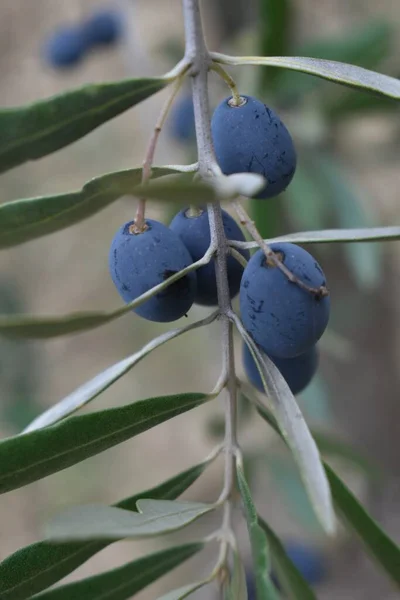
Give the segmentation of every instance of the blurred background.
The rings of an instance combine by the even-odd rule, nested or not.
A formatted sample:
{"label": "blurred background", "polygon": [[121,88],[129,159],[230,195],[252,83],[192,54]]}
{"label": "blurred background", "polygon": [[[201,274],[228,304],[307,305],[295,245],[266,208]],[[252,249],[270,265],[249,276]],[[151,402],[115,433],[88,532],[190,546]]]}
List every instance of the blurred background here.
{"label": "blurred background", "polygon": [[[321,360],[318,375],[298,400],[310,424],[350,444],[367,459],[359,469],[334,453],[329,458],[346,482],[394,539],[400,540],[399,384],[400,320],[399,302],[400,247],[398,243],[308,246],[324,268],[332,294],[332,319],[320,346]],[[398,105],[301,74],[242,66],[232,71],[241,92],[259,97],[279,113],[294,137],[300,161],[291,187],[279,199],[247,203],[265,237],[303,230],[397,224],[399,219],[398,190],[400,159],[400,122]],[[22,105],[88,83],[164,73],[180,58],[184,43],[180,0],[103,1],[99,0],[2,0],[0,7],[0,106]],[[107,452],[15,492],[0,496],[0,559],[24,545],[40,539],[44,520],[66,505],[91,502],[110,503],[154,485],[203,459],[222,434],[222,404],[215,402],[162,425]],[[399,77],[400,6],[391,0],[351,0],[292,0],[289,13],[279,16],[270,7],[277,3],[254,0],[203,0],[204,20],[210,48],[226,53],[318,56],[352,63]],[[343,529],[335,541],[327,541],[314,518],[290,457],[274,435],[246,404],[242,404],[240,438],[248,460],[248,473],[259,511],[295,551],[321,599],[395,599],[395,591],[354,540]],[[120,300],[108,274],[108,249],[117,228],[134,216],[135,199],[124,198],[91,219],[61,232],[0,253],[0,313],[60,314],[81,310],[104,310],[119,306]],[[111,364],[134,352],[168,326],[144,321],[132,314],[88,333],[42,342],[12,342],[0,338],[0,430],[3,437],[19,432],[33,417]],[[166,94],[162,92],[56,154],[10,171],[1,177],[1,201],[74,190],[95,175],[139,165]],[[124,404],[147,397],[183,391],[209,391],[216,382],[221,364],[217,325],[187,335],[156,351],[92,403],[87,411]],[[55,61],[51,38],[60,27],[75,25],[102,8],[122,18],[115,38],[67,65]],[[160,138],[155,165],[194,162],[191,106],[184,88]],[[107,548],[66,579],[71,581],[123,563],[160,543],[156,540],[144,543],[121,542]],[[200,556],[137,596],[145,600],[207,572],[209,556]],[[219,496],[223,466],[216,463],[184,497],[209,501]],[[151,203],[147,214],[168,224],[174,213],[174,207]],[[229,93],[215,75],[211,75],[210,98],[213,107]],[[188,535],[202,534],[209,523],[204,519],[192,526]],[[248,556],[246,529],[238,527],[244,558]],[[189,317],[195,321],[209,312],[194,306]],[[241,344],[237,339],[237,370],[242,377]],[[210,599],[213,589],[206,592],[193,597]]]}

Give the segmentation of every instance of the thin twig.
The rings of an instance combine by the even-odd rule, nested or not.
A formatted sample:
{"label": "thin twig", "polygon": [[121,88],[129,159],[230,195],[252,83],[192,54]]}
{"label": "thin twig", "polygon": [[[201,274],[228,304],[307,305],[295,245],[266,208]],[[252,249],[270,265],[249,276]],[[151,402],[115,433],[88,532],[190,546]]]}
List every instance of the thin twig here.
{"label": "thin twig", "polygon": [[281,270],[288,279],[291,282],[295,284],[299,287],[319,298],[329,295],[329,292],[326,286],[321,286],[317,288],[309,286],[290,271],[280,259],[279,257],[264,240],[258,231],[255,224],[251,219],[241,204],[238,200],[233,200],[232,205],[237,213],[241,223],[246,228],[258,245],[263,251],[267,259],[268,264],[272,264]]}
{"label": "thin twig", "polygon": [[[225,403],[225,462],[224,487],[220,497],[224,500],[223,528],[232,531],[230,499],[236,487],[235,466],[235,455],[237,447],[237,397],[233,342],[233,327],[229,317],[231,304],[227,272],[227,257],[229,250],[222,219],[221,205],[216,203],[208,205],[211,240],[211,244],[216,244],[216,255],[215,259],[216,277],[222,334],[223,371],[227,373],[226,387],[228,392]],[[183,0],[183,8],[186,44],[185,57],[191,63],[192,89],[200,176],[205,179],[212,177],[219,171],[212,142],[208,91],[208,71],[211,65],[209,53],[206,46],[202,27],[199,0]],[[227,558],[223,555],[224,564]]]}
{"label": "thin twig", "polygon": [[[171,107],[181,87],[183,75],[176,79],[173,85],[171,94],[170,94],[161,110],[147,148],[143,163],[141,184],[144,184],[151,178],[151,169],[153,164],[155,152],[159,136]],[[131,226],[132,230],[131,233],[139,233],[144,231],[148,228],[145,222],[145,212],[146,200],[145,198],[141,198],[138,203],[134,224]]]}

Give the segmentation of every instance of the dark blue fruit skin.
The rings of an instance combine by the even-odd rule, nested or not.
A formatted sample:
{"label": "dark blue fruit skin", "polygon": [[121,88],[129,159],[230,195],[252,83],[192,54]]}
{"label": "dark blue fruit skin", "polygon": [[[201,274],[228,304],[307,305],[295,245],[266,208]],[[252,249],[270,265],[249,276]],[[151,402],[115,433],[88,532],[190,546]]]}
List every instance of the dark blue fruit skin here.
{"label": "dark blue fruit skin", "polygon": [[[138,235],[129,233],[129,227],[133,222],[128,222],[118,230],[112,242],[109,255],[109,268],[112,279],[123,300],[128,303],[175,273],[192,264],[192,260],[188,251],[177,235],[163,224],[147,218],[148,230]],[[176,320],[187,314],[193,303],[196,291],[196,277],[193,271],[135,309],[134,312],[147,320],[159,322],[168,322]]]}
{"label": "dark blue fruit skin", "polygon": [[[202,207],[200,216],[192,217],[185,215],[189,209],[185,208],[175,216],[170,224],[170,229],[180,236],[191,256],[194,263],[204,256],[210,244],[210,235],[209,220],[207,210]],[[215,268],[215,263],[213,259],[209,264],[197,269],[197,292],[195,298],[195,303],[206,306],[213,306],[218,304]],[[238,294],[244,268],[230,255],[227,259],[228,280],[231,299]],[[225,233],[228,239],[239,241],[246,241],[243,233],[238,224],[226,211],[222,210],[222,216]],[[248,250],[240,250],[241,254],[248,260],[250,256]]]}
{"label": "dark blue fruit skin", "polygon": [[61,69],[69,68],[78,64],[83,57],[87,49],[87,44],[85,38],[79,28],[69,27],[63,27],[54,32],[45,45],[44,52],[45,59],[48,64],[54,68]]}
{"label": "dark blue fruit skin", "polygon": [[241,96],[248,101],[241,107],[231,107],[228,103],[230,97],[222,101],[215,110],[211,122],[212,134],[217,160],[224,174],[231,174],[243,172],[257,173],[263,175],[270,183],[254,197],[265,199],[276,196],[286,189],[293,177],[296,167],[296,153],[291,136],[285,126],[276,114],[268,107],[258,100],[248,96]]}
{"label": "dark blue fruit skin", "polygon": [[88,44],[93,46],[100,45],[111,45],[115,43],[120,39],[122,32],[122,21],[118,12],[111,10],[106,10],[95,12],[82,24],[82,32]]}
{"label": "dark blue fruit skin", "polygon": [[195,122],[193,102],[191,95],[181,97],[175,104],[171,113],[170,130],[172,137],[178,141],[187,143],[188,142],[195,139]]}
{"label": "dark blue fruit skin", "polygon": [[289,541],[285,543],[285,549],[286,553],[305,579],[311,586],[319,583],[325,579],[327,575],[327,567],[324,554],[317,548],[301,542],[295,541]]}
{"label": "dark blue fruit skin", "polygon": [[[240,288],[240,307],[243,324],[254,340],[268,355],[280,358],[291,358],[304,353],[314,346],[323,333],[328,323],[330,308],[330,296],[319,298],[290,281],[277,267],[267,267],[264,252],[260,250],[253,255],[244,272]],[[306,250],[294,244],[286,243],[276,243],[271,245],[272,251],[281,253],[286,267],[302,281],[308,285],[316,288],[326,285],[325,275],[317,262]]]}
{"label": "dark blue fruit skin", "polygon": [[[300,393],[309,385],[317,369],[319,360],[318,348],[314,346],[305,353],[293,358],[283,359],[273,357],[269,357],[278,369],[286,381],[294,396]],[[242,358],[246,375],[249,380],[260,392],[265,392],[260,375],[253,358],[246,344],[243,344]]]}

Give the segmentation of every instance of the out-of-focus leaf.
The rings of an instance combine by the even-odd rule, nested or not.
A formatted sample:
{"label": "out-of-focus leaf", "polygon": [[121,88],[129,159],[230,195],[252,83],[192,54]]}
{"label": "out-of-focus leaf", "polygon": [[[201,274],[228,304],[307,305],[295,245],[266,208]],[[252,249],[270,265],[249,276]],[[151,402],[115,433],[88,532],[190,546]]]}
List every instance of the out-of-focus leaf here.
{"label": "out-of-focus leaf", "polygon": [[[88,182],[78,191],[52,196],[46,196],[12,201],[0,205],[0,248],[11,247],[66,228],[92,216],[124,195],[132,194],[135,188],[140,184],[142,176],[142,168],[135,168],[107,174],[94,178]],[[152,177],[155,178],[176,173],[173,169],[155,167],[152,171]]]}
{"label": "out-of-focus leaf", "polygon": [[244,510],[250,539],[253,562],[253,566],[257,593],[257,597],[267,600],[278,600],[278,595],[270,576],[271,565],[270,564],[269,550],[266,537],[259,523],[257,513],[251,495],[250,491],[243,473],[238,464],[236,471],[237,475],[238,485],[243,503]]}
{"label": "out-of-focus leaf", "polygon": [[347,523],[358,535],[361,539],[369,553],[373,556],[376,561],[400,588],[400,548],[380,527],[377,522],[373,519],[352,493],[329,465],[325,464],[325,467],[332,491],[336,507],[341,515]]}
{"label": "out-of-focus leaf", "polygon": [[156,78],[144,78],[140,79],[130,79],[113,83],[90,85],[24,106],[0,110],[0,173],[28,161],[40,158],[64,147],[81,138],[102,124],[162,89],[168,83],[168,79]]}
{"label": "out-of-focus leaf", "polygon": [[356,467],[362,473],[371,480],[378,481],[382,478],[382,473],[377,465],[372,461],[364,456],[345,441],[339,439],[331,434],[313,429],[312,433],[320,451],[324,456],[342,459],[352,466]]}
{"label": "out-of-focus leaf", "polygon": [[[324,466],[329,482],[336,509],[347,524],[360,538],[367,550],[384,570],[389,577],[400,587],[400,548],[384,531],[361,504],[335,472],[325,461]],[[279,430],[274,417],[268,409],[259,406],[258,412],[284,440],[283,435]]]}
{"label": "out-of-focus leaf", "polygon": [[294,57],[267,57],[251,56],[235,57],[217,53],[211,53],[213,59],[217,62],[223,64],[240,66],[241,65],[268,66],[303,72],[326,80],[350,87],[381,95],[398,100],[400,99],[400,80],[394,78],[386,75],[365,69],[357,66],[335,61],[296,56]]}
{"label": "out-of-focus leaf", "polygon": [[81,386],[76,390],[33,420],[25,429],[23,433],[34,431],[53,424],[69,416],[90,402],[133,368],[137,363],[148,355],[153,350],[159,347],[169,341],[187,332],[210,323],[217,318],[219,312],[214,312],[211,316],[191,324],[185,327],[169,331],[154,339],[143,347],[141,350],[106,369],[92,379]]}
{"label": "out-of-focus leaf", "polygon": [[[73,571],[112,542],[104,541],[69,543],[51,543],[44,541],[37,542],[18,550],[0,563],[0,599],[5,600],[25,600],[49,587]],[[207,460],[171,478],[154,488],[134,495],[119,502],[116,507],[126,510],[137,511],[136,503],[140,499],[147,498],[173,500],[178,497],[195,482],[211,461]]]}
{"label": "out-of-focus leaf", "polygon": [[[355,226],[368,227],[372,225],[372,220],[369,215],[359,196],[362,192],[357,190],[347,179],[344,172],[331,156],[325,158],[320,155],[314,157],[314,164],[321,182],[325,182],[326,196],[335,210],[339,226],[345,228]],[[346,256],[355,278],[361,289],[370,290],[376,289],[380,282],[382,271],[380,246],[375,244],[350,244],[345,247]]]}
{"label": "out-of-focus leaf", "polygon": [[[285,205],[286,213],[297,230],[318,229],[324,227],[329,210],[329,205],[326,201],[326,197],[324,188],[303,161],[299,161],[297,165],[295,175],[290,185],[285,192]],[[267,235],[262,237],[273,237]]]}
{"label": "out-of-focus leaf", "polygon": [[262,354],[237,317],[235,315],[234,320],[244,341],[247,345],[259,370],[266,396],[260,397],[260,405],[266,403],[271,407],[274,416],[279,425],[280,430],[292,452],[316,515],[325,531],[330,534],[334,533],[336,524],[329,485],[322,464],[318,449],[295,399],[283,376],[273,363],[266,355]]}
{"label": "out-of-focus leaf", "polygon": [[68,508],[53,518],[47,527],[47,536],[49,540],[62,541],[74,541],[99,539],[115,541],[122,538],[140,539],[167,533],[184,527],[203,515],[215,509],[214,505],[191,502],[184,502],[165,500],[142,499],[137,501],[137,507],[140,512],[136,513],[119,508],[94,504]]}
{"label": "out-of-focus leaf", "polygon": [[258,521],[260,526],[263,530],[268,540],[273,566],[278,576],[280,584],[282,587],[288,600],[316,600],[316,596],[297,568],[287,555],[281,542],[274,532],[262,518],[258,515]]}
{"label": "out-of-focus leaf", "polygon": [[135,402],[129,405],[71,418],[50,427],[6,439],[0,442],[0,494],[23,486],[80,462],[153,427],[200,405],[210,398],[208,395],[199,393],[188,393],[179,395],[151,398]]}
{"label": "out-of-focus leaf", "polygon": [[36,597],[45,600],[99,600],[103,598],[110,600],[127,600],[135,594],[152,583],[160,577],[173,569],[198,552],[204,547],[202,543],[194,543],[167,549],[133,561],[123,566],[104,573],[62,586],[39,595]]}
{"label": "out-of-focus leaf", "polygon": [[[289,50],[290,46],[292,7],[292,0],[260,0],[259,5],[259,21],[260,25],[259,30],[259,48],[261,56],[277,56],[290,54]],[[271,69],[260,74],[260,78],[264,88],[269,90],[270,86],[274,86],[281,75],[279,71]]]}
{"label": "out-of-focus leaf", "polygon": [[324,109],[329,119],[336,121],[345,117],[355,114],[374,112],[384,113],[393,112],[398,110],[398,106],[396,102],[389,98],[367,95],[361,93],[355,93],[352,91],[342,89],[340,94],[324,105]]}

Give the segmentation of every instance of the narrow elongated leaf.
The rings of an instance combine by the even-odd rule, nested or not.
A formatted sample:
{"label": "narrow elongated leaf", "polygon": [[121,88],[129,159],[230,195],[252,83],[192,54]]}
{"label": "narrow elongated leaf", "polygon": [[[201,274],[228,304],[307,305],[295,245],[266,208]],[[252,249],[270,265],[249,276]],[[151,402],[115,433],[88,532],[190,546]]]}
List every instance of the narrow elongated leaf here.
{"label": "narrow elongated leaf", "polygon": [[158,600],[182,600],[208,583],[208,581],[202,581],[193,583],[172,591],[158,598]]}
{"label": "narrow elongated leaf", "polygon": [[168,341],[177,337],[182,334],[202,326],[210,323],[216,319],[218,311],[206,318],[198,321],[182,328],[169,331],[154,339],[143,347],[142,349],[129,357],[111,366],[40,415],[26,427],[23,433],[34,431],[53,424],[72,414],[87,404],[94,399],[130,370],[141,360],[149,354],[154,349],[159,347]]}
{"label": "narrow elongated leaf", "polygon": [[[291,28],[292,4],[291,0],[262,0],[259,3],[259,21],[260,25],[259,32],[260,39],[259,48],[262,55],[267,56],[286,55],[290,53],[289,50],[291,34]],[[264,86],[275,85],[276,80],[280,78],[279,71],[270,70],[268,75],[261,74],[260,76]]]}
{"label": "narrow elongated leaf", "polygon": [[[99,539],[116,540],[123,538],[141,539],[166,533],[182,528],[201,516],[213,510],[216,506],[202,503],[159,500],[139,500],[136,504],[141,513],[134,513],[120,508],[93,504],[68,508],[54,518],[47,526],[47,537],[52,540],[59,541],[73,541]],[[148,512],[143,511],[148,507]]]}
{"label": "narrow elongated leaf", "polygon": [[[317,231],[308,231],[284,235],[264,240],[268,243],[272,243],[282,241],[302,244],[311,243],[353,243],[366,241],[370,242],[385,241],[396,241],[400,240],[400,226],[389,226],[387,227],[377,227],[349,229],[329,229]],[[257,242],[241,242],[231,241],[230,245],[239,248],[258,248]]]}
{"label": "narrow elongated leaf", "polygon": [[249,348],[259,370],[268,399],[282,435],[292,452],[316,515],[326,532],[332,534],[335,530],[335,520],[330,489],[317,447],[294,397],[282,375],[269,358],[261,353],[243,326],[236,314],[234,319],[242,337]]}
{"label": "narrow elongated leaf", "polygon": [[166,280],[142,294],[131,302],[116,310],[108,312],[90,312],[74,313],[57,317],[46,316],[42,317],[27,315],[19,315],[15,316],[5,315],[0,315],[0,334],[11,337],[45,339],[80,332],[101,326],[130,312],[158,293],[164,291],[168,286],[177,281],[189,273],[210,262],[213,253],[206,253],[203,258],[171,276]]}
{"label": "narrow elongated leaf", "polygon": [[170,548],[139,559],[131,562],[123,566],[101,574],[57,588],[41,594],[36,597],[45,600],[98,600],[102,599],[113,600],[127,600],[135,594],[194,555],[204,547],[200,542],[176,547]]}
{"label": "narrow elongated leaf", "polygon": [[264,600],[278,600],[279,597],[277,593],[270,577],[271,567],[267,539],[258,522],[258,517],[251,495],[250,491],[241,468],[237,464],[237,476],[238,484],[243,503],[251,545],[254,572],[257,594],[257,598],[261,598]]}
{"label": "narrow elongated leaf", "polygon": [[400,548],[380,527],[361,504],[329,465],[325,464],[325,467],[332,491],[336,507],[339,512],[346,522],[361,539],[368,551],[398,586],[400,589]]}
{"label": "narrow elongated leaf", "polygon": [[212,53],[212,58],[217,62],[230,65],[238,65],[270,66],[302,72],[350,87],[385,96],[398,100],[400,99],[400,80],[356,66],[329,60],[318,59],[307,57],[260,57],[254,56],[234,57],[216,53]]}
{"label": "narrow elongated leaf", "polygon": [[[351,34],[341,31],[339,35],[313,40],[302,45],[296,49],[296,53],[301,56],[337,61],[350,64],[354,64],[367,69],[375,69],[390,52],[395,30],[388,22],[375,20],[357,29],[352,27]],[[314,78],[305,77],[302,73],[285,72],[280,79],[280,87],[279,91],[283,97],[303,94],[309,92],[322,83]],[[321,109],[326,110],[325,103],[331,103],[328,94],[324,94]],[[275,55],[285,55],[289,52],[276,52]]]}
{"label": "narrow elongated leaf", "polygon": [[288,600],[316,600],[315,594],[296,567],[287,555],[281,542],[274,532],[262,518],[258,515],[258,522],[267,537],[271,554],[273,567],[278,577],[280,585],[283,589]]}
{"label": "narrow elongated leaf", "polygon": [[[0,248],[11,247],[48,234],[61,230],[93,215],[109,205],[124,195],[132,194],[135,188],[140,184],[142,176],[142,168],[135,168],[107,174],[93,179],[86,183],[81,190],[63,194],[18,200],[5,203],[0,205]],[[177,172],[171,169],[155,167],[152,171],[152,177],[156,178]]]}
{"label": "narrow elongated leaf", "polygon": [[[340,516],[344,519],[346,523],[360,538],[367,550],[395,583],[400,587],[400,548],[382,529],[371,516],[352,493],[332,468],[324,461],[324,466],[329,482],[335,506]],[[258,406],[258,412],[285,441],[285,440],[277,425],[275,418],[267,408]]]}
{"label": "narrow elongated leaf", "polygon": [[23,486],[80,462],[155,426],[202,404],[210,397],[205,394],[197,393],[187,393],[178,395],[152,398],[136,402],[129,405],[71,418],[44,429],[5,439],[0,444],[0,494]]}
{"label": "narrow elongated leaf", "polygon": [[[73,571],[97,553],[109,545],[111,541],[102,541],[61,544],[52,543],[41,541],[20,549],[0,563],[0,599],[5,600],[24,600],[36,594],[49,587]],[[147,498],[173,500],[178,497],[195,482],[209,464],[209,459],[169,479],[158,486],[125,499],[114,506],[127,510],[137,511],[136,503],[140,499]]]}
{"label": "narrow elongated leaf", "polygon": [[127,79],[120,82],[90,85],[24,106],[0,110],[0,129],[2,133],[0,143],[0,173],[28,161],[40,158],[64,147],[81,138],[99,126],[160,90],[168,83],[167,79],[158,78]]}
{"label": "narrow elongated leaf", "polygon": [[244,567],[238,552],[234,552],[233,561],[233,570],[232,575],[224,600],[248,600],[246,577]]}

